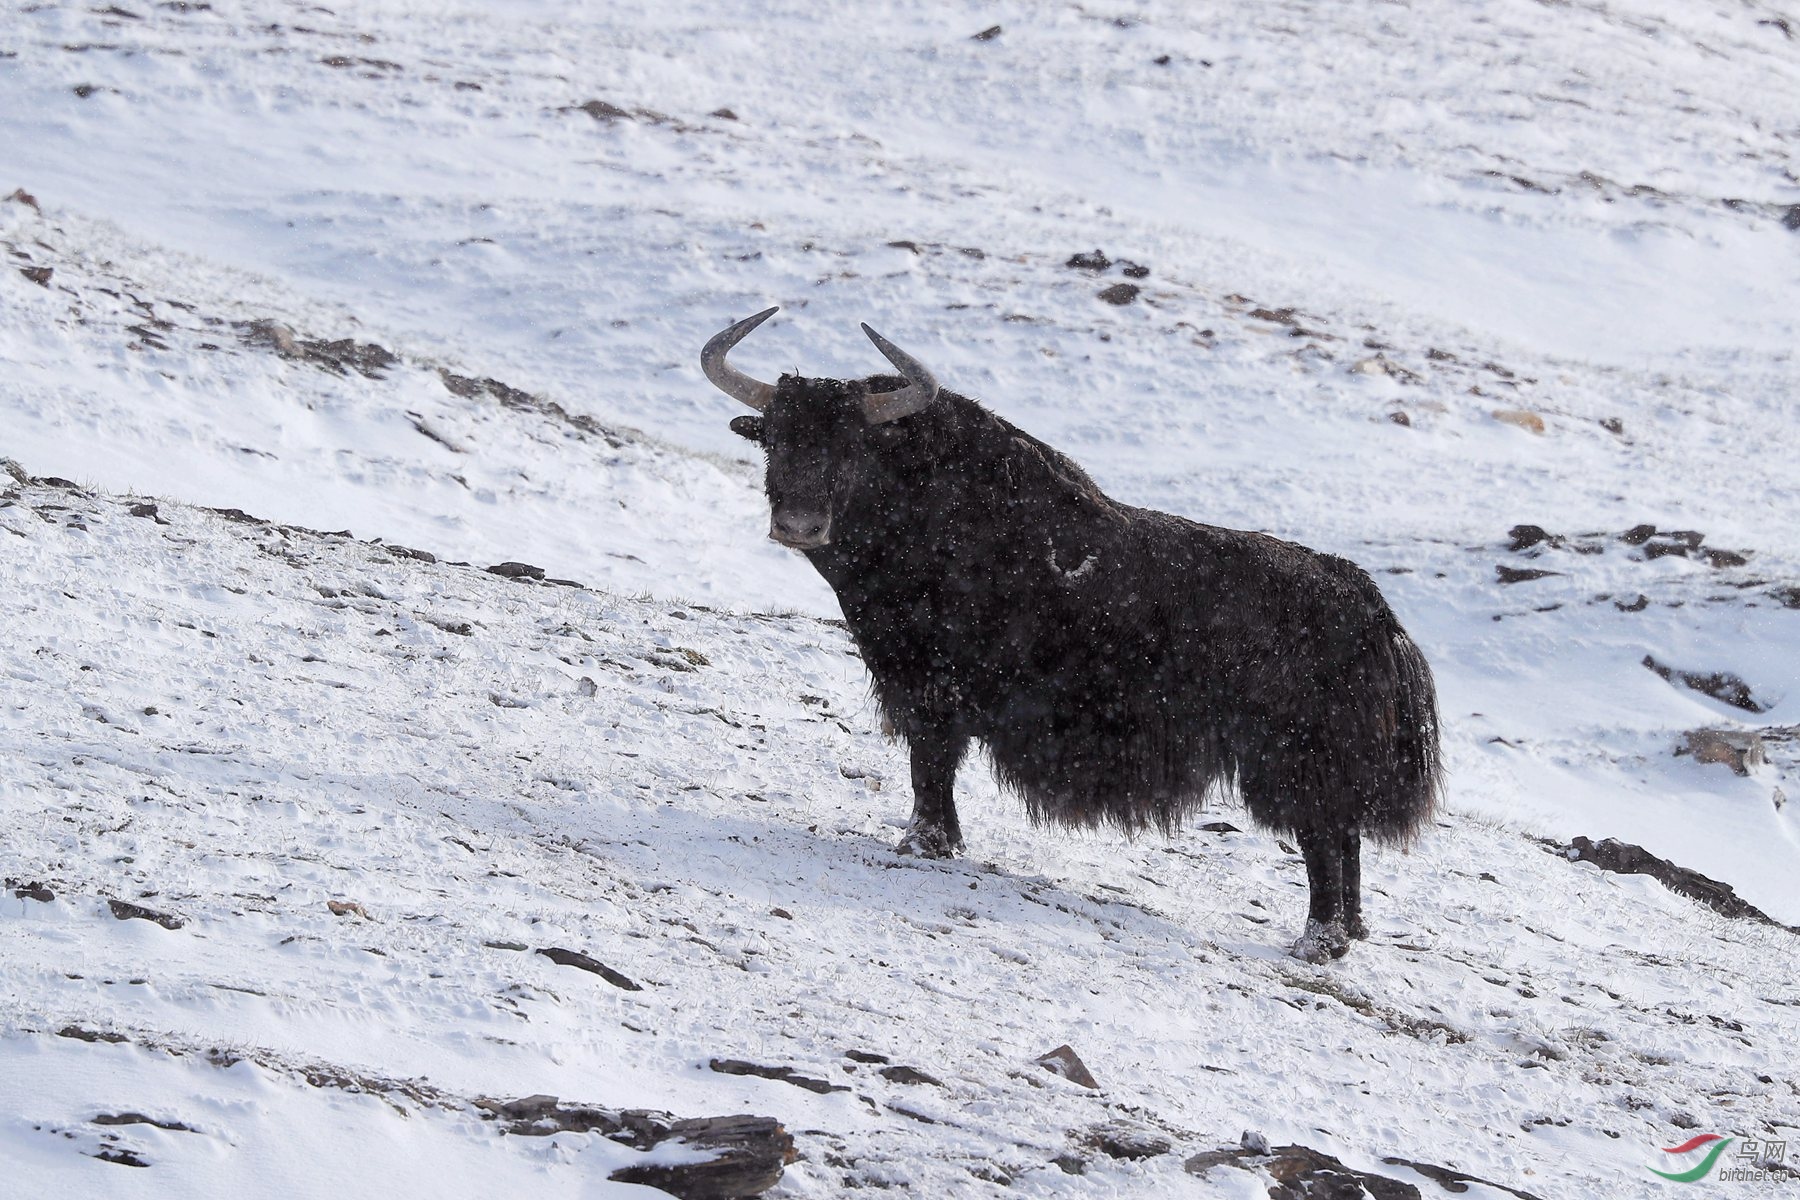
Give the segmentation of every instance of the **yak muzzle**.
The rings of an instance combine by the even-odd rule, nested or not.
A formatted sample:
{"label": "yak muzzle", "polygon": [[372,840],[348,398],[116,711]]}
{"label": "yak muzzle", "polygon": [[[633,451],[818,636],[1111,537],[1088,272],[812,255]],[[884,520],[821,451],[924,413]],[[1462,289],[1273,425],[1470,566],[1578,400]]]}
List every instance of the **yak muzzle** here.
{"label": "yak muzzle", "polygon": [[769,537],[786,547],[798,550],[818,549],[831,543],[829,514],[816,511],[784,510],[772,514]]}

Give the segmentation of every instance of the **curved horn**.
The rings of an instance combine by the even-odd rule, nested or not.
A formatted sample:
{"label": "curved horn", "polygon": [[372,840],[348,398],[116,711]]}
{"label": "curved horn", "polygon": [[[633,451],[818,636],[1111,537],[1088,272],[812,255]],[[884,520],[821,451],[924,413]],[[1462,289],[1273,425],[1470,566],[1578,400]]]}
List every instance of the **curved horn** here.
{"label": "curved horn", "polygon": [[774,396],[775,386],[755,379],[732,367],[726,360],[730,350],[760,324],[779,310],[776,305],[736,323],[716,334],[705,345],[701,354],[701,367],[707,379],[723,392],[759,412],[764,411]]}
{"label": "curved horn", "polygon": [[865,334],[907,381],[906,387],[896,391],[870,394],[863,401],[865,417],[869,424],[884,423],[914,414],[930,406],[937,397],[938,385],[932,373],[920,362],[891,343],[865,323],[860,326]]}

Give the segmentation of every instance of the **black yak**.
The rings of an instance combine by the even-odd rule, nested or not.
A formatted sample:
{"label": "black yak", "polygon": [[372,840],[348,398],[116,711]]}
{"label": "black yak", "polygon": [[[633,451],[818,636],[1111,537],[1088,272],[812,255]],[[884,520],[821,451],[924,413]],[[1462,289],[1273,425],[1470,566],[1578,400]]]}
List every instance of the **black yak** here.
{"label": "black yak", "polygon": [[1436,702],[1430,669],[1369,576],[1350,562],[1263,534],[1220,528],[1110,500],[1072,460],[936,381],[924,366],[865,325],[861,328],[899,373],[849,381],[784,374],[771,386],[728,364],[730,349],[777,309],[771,308],[714,335],[701,354],[707,379],[759,413],[734,419],[732,429],[764,447],[772,539],[803,553],[835,592],[888,726],[908,741],[915,809],[898,850],[934,858],[954,855],[963,845],[952,786],[972,740],[984,744],[1003,784],[1022,797],[1034,822],[1172,831],[1214,788],[1235,785],[1252,819],[1298,842],[1311,886],[1309,920],[1292,953],[1315,963],[1339,956],[1366,930],[1361,916],[1360,845],[1364,833],[1387,844],[1406,841],[1435,809],[1441,785]]}

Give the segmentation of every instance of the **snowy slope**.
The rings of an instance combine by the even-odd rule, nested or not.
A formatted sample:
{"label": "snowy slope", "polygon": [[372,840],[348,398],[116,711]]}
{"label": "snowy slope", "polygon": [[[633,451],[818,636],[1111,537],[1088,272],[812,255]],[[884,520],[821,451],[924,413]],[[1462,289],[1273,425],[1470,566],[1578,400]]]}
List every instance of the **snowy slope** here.
{"label": "snowy slope", "polygon": [[[1571,863],[1514,831],[1464,818],[1440,823],[1414,855],[1377,854],[1367,866],[1373,939],[1334,967],[1312,969],[1282,954],[1305,904],[1301,860],[1261,834],[1194,831],[1169,844],[1035,835],[986,779],[972,779],[968,863],[919,863],[891,855],[905,797],[869,782],[903,776],[902,754],[871,730],[860,671],[841,630],[815,620],[742,617],[421,563],[378,546],[168,506],[138,518],[125,500],[29,486],[0,508],[10,564],[3,743],[9,863],[30,864],[56,896],[0,904],[8,1024],[1,1146],[39,1195],[264,1195],[272,1167],[323,1195],[344,1170],[398,1195],[436,1195],[457,1174],[484,1181],[465,1194],[580,1194],[628,1154],[592,1137],[501,1138],[468,1101],[546,1093],[591,1103],[777,1114],[802,1144],[782,1194],[825,1197],[855,1186],[903,1185],[922,1195],[1166,1195],[1196,1188],[1180,1162],[1253,1128],[1422,1183],[1383,1155],[1440,1163],[1543,1196],[1619,1194],[1674,1128],[1785,1130],[1800,1124],[1788,1067],[1800,984],[1787,931],[1718,917],[1650,882]],[[1130,1163],[1083,1147],[1095,1128],[1119,1120],[1164,1133],[1179,1152]],[[1102,1085],[1094,1092],[1039,1071],[1034,1057],[1070,1043]],[[642,987],[629,992],[530,952],[545,947],[585,952]],[[831,1091],[707,1070],[715,1057],[792,1070]],[[185,921],[179,930],[113,916],[112,898]],[[151,1165],[134,1171],[89,1156],[105,1136]],[[922,1070],[936,1082],[891,1081],[850,1051]],[[92,1123],[129,1112],[186,1130]],[[1080,1177],[1054,1163],[1071,1153],[1091,1160]]]}
{"label": "snowy slope", "polygon": [[[29,1127],[81,1128],[117,1077],[175,1109],[262,1113],[202,1153],[175,1131],[148,1135],[204,1189],[236,1187],[296,1121],[353,1158],[363,1110],[293,1083],[313,1059],[469,1097],[538,1091],[687,1112],[774,1109],[837,1139],[850,1176],[956,1190],[1018,1125],[1017,1167],[1102,1115],[1062,1092],[1048,1116],[1031,1056],[1074,1041],[1109,1090],[1206,1149],[1267,1120],[1270,1079],[1356,1162],[1429,1144],[1469,1170],[1552,1196],[1623,1185],[1678,1114],[1745,1134],[1793,1118],[1791,1092],[1701,1111],[1700,1056],[1743,1067],[1795,1034],[1779,935],[1718,922],[1643,881],[1588,876],[1519,837],[1617,836],[1725,881],[1781,921],[1800,923],[1800,738],[1800,491],[1788,449],[1800,436],[1796,17],[1764,3],[1175,6],[765,6],[373,3],[344,7],[248,2],[21,6],[0,17],[0,195],[0,379],[0,456],[95,487],[94,499],[29,488],[2,514],[27,537],[0,537],[7,611],[33,613],[0,644],[23,699],[7,710],[6,874],[71,897],[8,907],[9,1060],[90,1083],[0,1104],[21,1152],[66,1171]],[[1121,499],[1297,539],[1367,565],[1435,664],[1447,722],[1451,812],[1416,855],[1379,864],[1396,914],[1384,949],[1322,975],[1394,1012],[1449,1022],[1470,1040],[1404,1051],[1396,1068],[1486,1087],[1340,1112],[1317,1050],[1383,1025],[1364,1011],[1297,1011],[1271,998],[1300,969],[1266,956],[1294,930],[1296,866],[1264,838],[1196,833],[1171,848],[1031,835],[973,766],[972,866],[922,870],[886,855],[907,803],[900,752],[872,741],[863,674],[829,624],[835,602],[802,562],[766,542],[758,474],[693,360],[711,331],[770,302],[785,310],[738,353],[749,370],[857,374],[879,366],[855,325],[867,318],[960,389],[1069,452]],[[592,1037],[560,966],[481,947],[532,916],[617,954],[680,921],[774,991],[715,996],[707,957],[660,981],[688,1016],[624,1022],[657,1032],[661,1058]],[[880,1052],[966,1067],[958,1120],[900,1125],[864,1070],[866,1104],[699,1071],[709,1055],[826,1064],[881,1030]],[[1621,971],[1595,1027],[1617,1042],[1591,1071],[1501,1069],[1508,1020],[1573,1028],[1560,1008],[1475,1003],[1500,978],[1586,979]],[[578,1192],[585,1176],[531,1156],[453,1103],[410,1151]],[[444,564],[299,534],[294,569],[267,577],[269,530],[184,510],[177,500],[421,549]],[[1673,752],[1693,729],[1765,730],[1771,762],[1742,777]],[[518,1049],[487,1049],[490,997],[515,984],[559,997]],[[253,1079],[166,1075],[143,1046],[257,1048]],[[1652,1102],[1597,1148],[1552,1125],[1513,1136],[1519,1113],[1584,1119],[1631,1088]],[[98,954],[127,980],[174,954],[167,997],[82,989],[56,954]],[[79,838],[115,838],[136,777],[170,790],[125,827],[162,851],[160,879]],[[178,895],[198,919],[180,932],[114,922],[99,896]],[[1744,1024],[1754,1048],[1663,1042],[1669,1009]],[[1681,673],[1736,676],[1762,712],[1731,706],[1644,669],[1645,658]],[[500,581],[449,562],[526,561],[600,592]],[[130,1029],[137,1051],[43,1037],[58,1020]],[[469,969],[368,977],[364,945]],[[810,1195],[839,1186],[816,1142],[788,1186]],[[1268,1033],[1214,1040],[1195,995]],[[351,947],[327,890],[383,918]],[[1156,1160],[1116,1176],[1120,1195],[1176,1187]],[[119,516],[126,492],[159,497],[170,526]],[[261,866],[186,866],[209,837]],[[1228,1043],[1276,1065],[1203,1076]],[[767,908],[828,908],[804,942]],[[287,919],[334,950],[269,949]],[[1141,904],[1095,945],[1097,902]],[[276,670],[350,637],[353,661]],[[454,835],[516,874],[474,876]],[[481,926],[490,888],[521,914]],[[956,919],[968,883],[1003,895]],[[1509,550],[1519,523],[1560,537]],[[894,952],[838,962],[867,935]],[[1104,272],[1065,265],[1099,246]]]}

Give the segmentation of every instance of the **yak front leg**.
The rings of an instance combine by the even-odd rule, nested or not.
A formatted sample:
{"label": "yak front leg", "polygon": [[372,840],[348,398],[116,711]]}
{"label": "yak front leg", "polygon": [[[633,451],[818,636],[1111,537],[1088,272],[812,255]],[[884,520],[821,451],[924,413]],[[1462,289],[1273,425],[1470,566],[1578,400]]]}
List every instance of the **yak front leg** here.
{"label": "yak front leg", "polygon": [[897,848],[897,853],[925,858],[953,858],[964,847],[954,796],[954,781],[971,738],[942,727],[912,730],[908,734],[914,802],[912,818]]}
{"label": "yak front leg", "polygon": [[1310,896],[1309,914],[1303,934],[1289,951],[1296,957],[1315,964],[1343,956],[1349,948],[1350,933],[1346,926],[1345,895],[1347,846],[1344,831],[1303,828],[1296,832],[1307,870]]}

